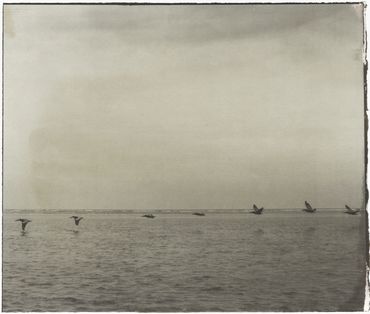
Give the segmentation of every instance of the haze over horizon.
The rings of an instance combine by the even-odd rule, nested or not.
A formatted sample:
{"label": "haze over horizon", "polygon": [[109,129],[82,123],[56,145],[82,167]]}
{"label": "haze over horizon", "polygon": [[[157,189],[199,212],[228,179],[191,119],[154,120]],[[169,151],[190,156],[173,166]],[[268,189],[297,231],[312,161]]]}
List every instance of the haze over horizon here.
{"label": "haze over horizon", "polygon": [[345,204],[362,208],[364,200],[364,119],[362,5],[343,4],[311,5],[129,5],[12,5],[4,4],[4,127],[3,208],[124,209],[232,209],[249,208],[255,203],[266,208],[301,208],[307,199],[317,208],[343,208]]}

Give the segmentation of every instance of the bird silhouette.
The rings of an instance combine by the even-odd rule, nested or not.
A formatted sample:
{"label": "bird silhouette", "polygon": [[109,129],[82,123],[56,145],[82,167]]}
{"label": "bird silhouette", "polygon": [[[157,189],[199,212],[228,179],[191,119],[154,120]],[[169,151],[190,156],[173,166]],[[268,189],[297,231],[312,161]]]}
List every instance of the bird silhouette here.
{"label": "bird silhouette", "polygon": [[359,209],[353,209],[347,205],[345,205],[345,207],[347,210],[346,209],[345,213],[353,215],[355,215],[361,210]]}
{"label": "bird silhouette", "polygon": [[261,212],[265,209],[263,207],[259,208],[254,204],[253,205],[253,211],[251,213],[259,215],[263,213]]}
{"label": "bird silhouette", "polygon": [[305,202],[305,206],[307,207],[302,210],[306,212],[312,213],[316,212],[316,208],[312,208],[312,206],[306,201]]}
{"label": "bird silhouette", "polygon": [[141,217],[150,218],[154,218],[156,217],[152,214],[145,214]]}
{"label": "bird silhouette", "polygon": [[82,218],[83,220],[83,217],[73,216],[69,217],[72,218],[73,218],[76,226],[78,226],[81,220]]}
{"label": "bird silhouette", "polygon": [[25,231],[26,226],[30,221],[31,223],[31,220],[20,218],[21,219],[17,219],[16,221],[20,221],[21,222],[22,230],[23,231]]}

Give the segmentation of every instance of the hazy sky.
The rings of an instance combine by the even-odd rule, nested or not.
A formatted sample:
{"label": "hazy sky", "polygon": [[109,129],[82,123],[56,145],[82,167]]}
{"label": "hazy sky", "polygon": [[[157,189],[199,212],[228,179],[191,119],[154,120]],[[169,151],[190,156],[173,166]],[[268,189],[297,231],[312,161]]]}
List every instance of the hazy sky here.
{"label": "hazy sky", "polygon": [[154,6],[83,5],[5,5],[4,36],[4,208],[121,208],[130,209],[157,208],[250,208],[254,202],[268,208],[295,208],[303,206],[304,200],[309,200],[317,207],[361,206],[363,198],[364,144],[362,41],[362,5],[198,5]]}

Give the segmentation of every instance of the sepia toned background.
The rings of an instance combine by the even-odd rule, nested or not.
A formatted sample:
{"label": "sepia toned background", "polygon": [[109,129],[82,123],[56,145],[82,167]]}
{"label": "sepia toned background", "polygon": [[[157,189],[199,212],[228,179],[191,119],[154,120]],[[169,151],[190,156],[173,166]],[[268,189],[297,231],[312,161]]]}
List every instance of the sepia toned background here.
{"label": "sepia toned background", "polygon": [[[367,213],[364,209],[364,146],[363,25],[361,4],[294,5],[4,5],[4,177],[2,281],[2,311],[9,312],[262,312],[362,311],[365,303],[366,263],[368,256]],[[301,210],[306,199],[318,211],[306,212]],[[248,209],[254,204],[266,209],[257,213]],[[362,210],[345,212],[344,204]]]}
{"label": "sepia toned background", "polygon": [[343,207],[346,202],[355,207],[363,206],[364,140],[364,112],[362,46],[362,4],[341,4],[337,5],[296,5],[128,6],[121,5],[93,6],[4,5],[4,208],[170,208],[209,208],[226,209],[250,207],[253,202],[261,203],[268,208],[299,208],[307,198],[318,207],[328,208]]}

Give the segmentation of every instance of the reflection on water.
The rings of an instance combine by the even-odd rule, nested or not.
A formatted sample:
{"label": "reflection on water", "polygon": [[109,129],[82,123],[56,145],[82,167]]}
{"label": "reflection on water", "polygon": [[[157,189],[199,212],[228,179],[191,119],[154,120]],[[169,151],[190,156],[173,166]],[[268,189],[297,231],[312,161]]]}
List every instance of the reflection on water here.
{"label": "reflection on water", "polygon": [[366,217],[345,215],[341,213],[318,213],[312,216],[301,212],[287,213],[267,213],[260,216],[237,214],[213,214],[200,218],[192,215],[174,214],[159,215],[154,219],[144,219],[140,215],[92,214],[86,215],[77,232],[66,214],[32,214],[32,223],[27,226],[27,232],[23,235],[14,221],[19,215],[8,214],[4,215],[3,292],[3,311],[235,311],[339,311],[362,310],[363,306],[365,269],[364,246],[365,232],[359,225]]}

